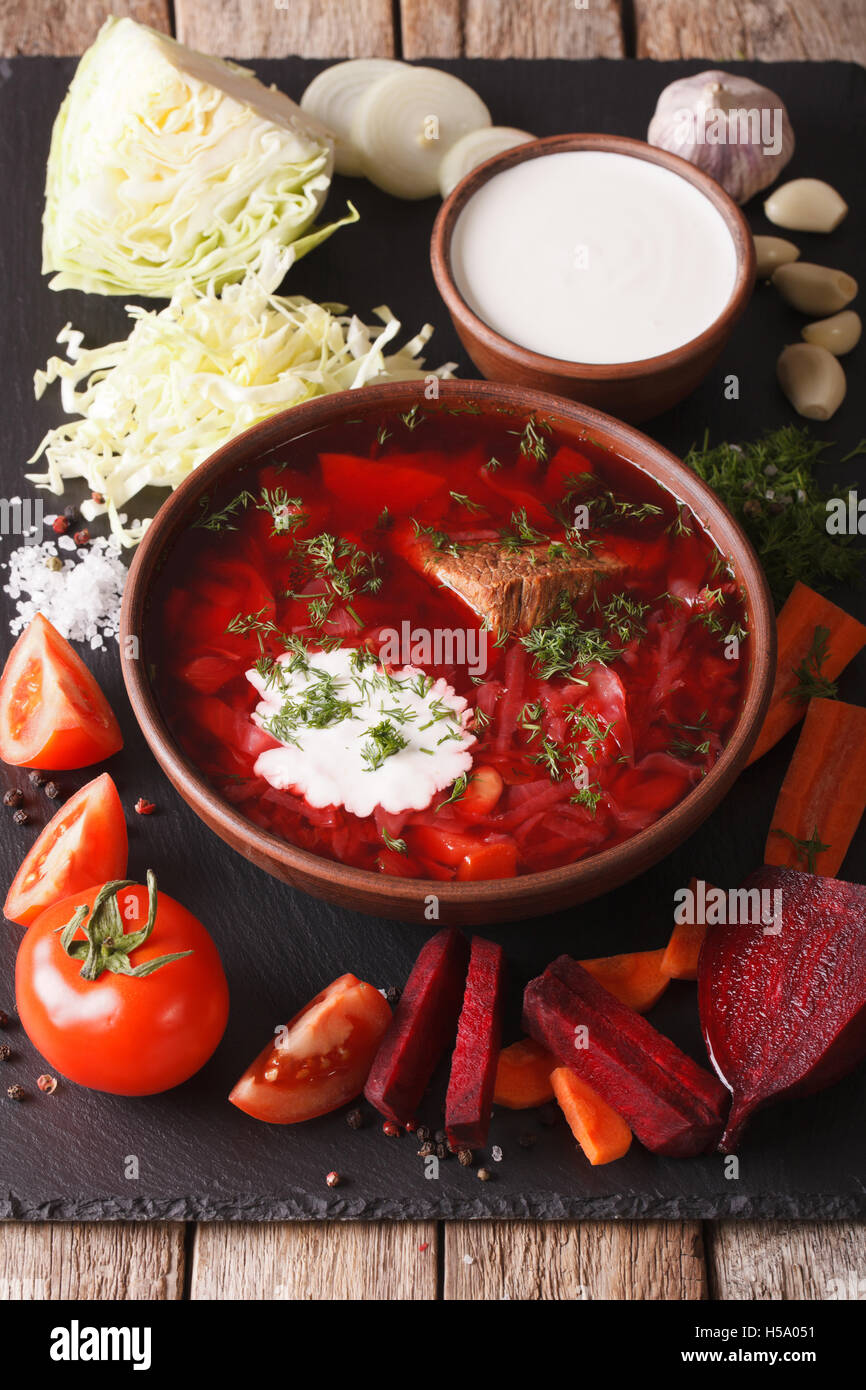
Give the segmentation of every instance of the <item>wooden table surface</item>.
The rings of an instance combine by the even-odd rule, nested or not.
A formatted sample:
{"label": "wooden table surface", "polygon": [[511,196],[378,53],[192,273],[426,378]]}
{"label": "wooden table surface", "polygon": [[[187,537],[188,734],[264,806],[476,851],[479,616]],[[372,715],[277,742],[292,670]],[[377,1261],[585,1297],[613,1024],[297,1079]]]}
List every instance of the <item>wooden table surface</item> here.
{"label": "wooden table surface", "polygon": [[[675,1222],[544,1223],[512,1222],[185,1224],[181,1223],[3,1224],[0,1228],[0,1284],[23,1298],[268,1299],[826,1299],[861,1275],[866,1264],[866,1223]],[[80,54],[108,14],[129,14],[204,50],[239,58],[297,53],[308,56],[643,57],[658,59],[846,59],[866,63],[866,7],[861,0],[618,0],[347,0],[124,0],[6,0],[0,15],[0,54]]]}

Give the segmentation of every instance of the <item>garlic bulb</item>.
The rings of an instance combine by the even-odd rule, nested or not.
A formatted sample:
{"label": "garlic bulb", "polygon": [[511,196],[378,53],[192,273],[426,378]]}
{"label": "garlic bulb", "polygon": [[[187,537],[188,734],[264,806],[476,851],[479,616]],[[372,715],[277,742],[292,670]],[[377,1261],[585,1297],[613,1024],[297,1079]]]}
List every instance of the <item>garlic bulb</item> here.
{"label": "garlic bulb", "polygon": [[775,180],[794,153],[794,135],[785,105],[774,92],[746,77],[711,70],[674,81],[661,92],[648,132],[648,143],[685,158],[716,179],[736,202],[744,203]]}

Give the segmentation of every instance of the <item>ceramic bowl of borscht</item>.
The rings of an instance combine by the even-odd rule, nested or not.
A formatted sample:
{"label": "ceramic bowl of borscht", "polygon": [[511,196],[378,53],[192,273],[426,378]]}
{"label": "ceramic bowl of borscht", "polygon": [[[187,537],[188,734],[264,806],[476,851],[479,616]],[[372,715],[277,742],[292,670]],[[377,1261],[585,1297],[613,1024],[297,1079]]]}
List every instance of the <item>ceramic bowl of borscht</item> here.
{"label": "ceramic bowl of borscht", "polygon": [[208,827],[257,866],[297,888],[348,907],[401,920],[430,920],[432,898],[449,926],[521,919],[591,899],[631,879],[672,852],[718,805],[746,763],[769,700],[775,661],[773,609],[760,564],[737,523],[697,474],[639,431],[579,403],[505,384],[432,380],[426,383],[389,383],[313,400],[262,422],[216,451],[162,506],[135,555],[124,598],[121,646],[126,687],[144,736],[173,785]]}

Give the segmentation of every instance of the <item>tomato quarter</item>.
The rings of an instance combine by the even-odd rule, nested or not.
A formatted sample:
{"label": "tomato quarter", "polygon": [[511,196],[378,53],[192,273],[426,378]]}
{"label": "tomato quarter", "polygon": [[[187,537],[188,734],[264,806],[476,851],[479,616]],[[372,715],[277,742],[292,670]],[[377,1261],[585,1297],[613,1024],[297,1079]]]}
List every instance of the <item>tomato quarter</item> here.
{"label": "tomato quarter", "polygon": [[0,681],[0,757],[10,765],[61,770],[87,766],[118,752],[124,744],[119,725],[98,683],[71,646],[41,614],[37,614],[11,650]]}
{"label": "tomato quarter", "polygon": [[252,1117],[273,1123],[286,1124],[307,1120],[336,1109],[361,1094],[380,1041],[391,1019],[391,1008],[377,989],[348,973],[338,978],[301,1010],[271,1043],[267,1045],[236,1084],[228,1099]]}
{"label": "tomato quarter", "polygon": [[103,774],[73,794],[45,827],[23,861],[9,889],[3,910],[7,919],[28,927],[42,911],[71,893],[79,893],[94,883],[120,879],[127,871],[128,843],[123,809],[115,786],[109,774]]}

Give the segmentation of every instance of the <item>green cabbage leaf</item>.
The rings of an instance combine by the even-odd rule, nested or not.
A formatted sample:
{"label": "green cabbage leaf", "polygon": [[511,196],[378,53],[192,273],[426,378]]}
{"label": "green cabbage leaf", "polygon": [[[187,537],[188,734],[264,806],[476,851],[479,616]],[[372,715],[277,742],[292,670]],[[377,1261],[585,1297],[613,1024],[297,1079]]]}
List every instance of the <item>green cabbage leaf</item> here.
{"label": "green cabbage leaf", "polygon": [[309,230],[328,194],[333,166],[333,144],[325,128],[278,90],[264,87],[247,68],[198,53],[132,19],[107,19],[90,49],[83,55],[54,124],[47,171],[43,234],[43,273],[54,272],[50,287],[114,295],[131,294],[168,299],[182,281],[220,287],[255,266],[265,239],[292,248],[292,260],[300,258],[344,223],[357,220],[357,211],[326,227]]}

